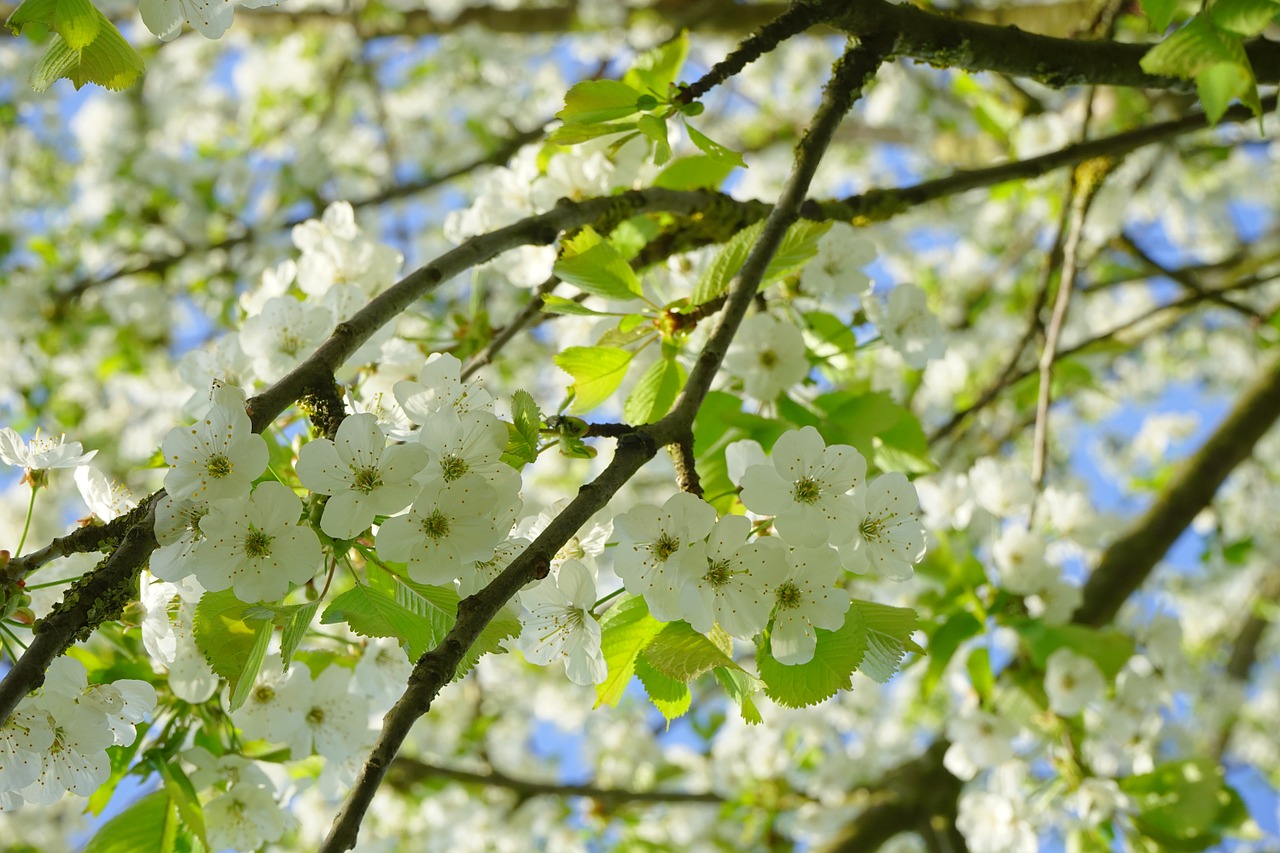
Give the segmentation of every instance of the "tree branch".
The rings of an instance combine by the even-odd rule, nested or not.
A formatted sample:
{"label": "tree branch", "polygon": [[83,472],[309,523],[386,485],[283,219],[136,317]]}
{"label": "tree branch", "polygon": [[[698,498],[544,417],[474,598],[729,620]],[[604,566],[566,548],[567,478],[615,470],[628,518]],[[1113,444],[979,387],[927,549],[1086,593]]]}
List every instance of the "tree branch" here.
{"label": "tree branch", "polygon": [[416,758],[397,756],[387,773],[387,783],[397,788],[403,788],[433,778],[444,778],[470,784],[509,789],[524,798],[536,796],[587,797],[611,806],[632,803],[674,803],[719,804],[724,802],[724,798],[713,792],[694,792],[659,790],[634,790],[622,788],[603,788],[586,784],[575,785],[539,782],[514,778],[499,771],[475,772],[433,764]]}
{"label": "tree branch", "polygon": [[[978,23],[923,10],[909,4],[895,4],[882,0],[826,0],[827,21],[850,35],[860,38],[875,35],[894,38],[893,53],[937,66],[972,71],[989,71],[1033,79],[1050,86],[1103,85],[1191,91],[1192,81],[1148,74],[1140,68],[1140,60],[1153,45],[1066,39],[1034,34],[1015,28]],[[1280,44],[1258,38],[1246,44],[1246,51],[1259,84],[1280,82]]]}

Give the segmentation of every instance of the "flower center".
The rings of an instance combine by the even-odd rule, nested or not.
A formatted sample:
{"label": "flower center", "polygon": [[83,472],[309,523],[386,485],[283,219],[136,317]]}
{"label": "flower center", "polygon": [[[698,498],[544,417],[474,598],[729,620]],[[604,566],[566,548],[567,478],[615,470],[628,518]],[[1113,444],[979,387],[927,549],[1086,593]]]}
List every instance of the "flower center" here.
{"label": "flower center", "polygon": [[253,695],[256,702],[265,703],[272,701],[276,695],[274,689],[265,685],[263,685],[256,688]]}
{"label": "flower center", "polygon": [[368,494],[383,484],[380,472],[376,467],[354,469],[353,487],[364,494]]}
{"label": "flower center", "polygon": [[443,478],[447,482],[453,482],[469,472],[469,465],[465,459],[455,454],[447,454],[441,458],[440,465]]}
{"label": "flower center", "polygon": [[703,575],[703,580],[714,587],[719,587],[727,584],[730,580],[733,574],[729,560],[713,561],[708,557],[708,571]]}
{"label": "flower center", "polygon": [[306,718],[309,724],[313,726],[319,726],[323,724],[325,720],[325,713],[323,709],[318,707],[313,707],[308,713]]}
{"label": "flower center", "polygon": [[679,539],[672,537],[669,533],[663,532],[652,548],[659,560],[664,562],[681,547]]}
{"label": "flower center", "polygon": [[880,518],[871,518],[869,517],[862,522],[859,527],[859,531],[864,539],[870,541],[877,541],[881,539],[883,535],[885,527],[885,520]]}
{"label": "flower center", "polygon": [[776,600],[778,608],[784,610],[793,609],[797,608],[801,605],[803,597],[800,589],[793,581],[785,581],[778,588],[776,592]]}
{"label": "flower center", "polygon": [[764,350],[759,353],[758,359],[761,366],[767,369],[771,369],[777,365],[779,361],[777,354],[771,350]]}
{"label": "flower center", "polygon": [[792,495],[793,500],[797,503],[811,505],[817,502],[821,495],[821,487],[816,481],[809,477],[805,476],[794,481]]}
{"label": "flower center", "polygon": [[271,555],[270,546],[274,537],[252,526],[251,526],[244,540],[244,550],[247,556],[255,559]]}
{"label": "flower center", "polygon": [[434,540],[438,540],[447,537],[449,534],[450,527],[448,518],[436,507],[431,514],[423,518],[421,523],[421,527],[425,535]]}
{"label": "flower center", "polygon": [[296,335],[290,332],[285,332],[281,337],[279,343],[279,350],[286,355],[292,356],[296,355],[302,345],[301,339]]}
{"label": "flower center", "polygon": [[219,479],[226,477],[232,472],[233,466],[230,460],[224,455],[211,455],[206,462],[205,467],[208,474],[212,477]]}

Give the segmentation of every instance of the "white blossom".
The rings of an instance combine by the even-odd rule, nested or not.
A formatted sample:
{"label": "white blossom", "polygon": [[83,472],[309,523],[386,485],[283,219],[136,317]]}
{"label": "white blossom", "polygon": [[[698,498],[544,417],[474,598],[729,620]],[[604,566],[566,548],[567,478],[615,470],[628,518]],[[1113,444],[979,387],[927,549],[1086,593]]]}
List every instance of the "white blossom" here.
{"label": "white blossom", "polygon": [[773,537],[762,537],[751,543],[745,542],[752,525],[744,516],[727,516],[718,520],[705,542],[696,542],[689,546],[687,558],[680,563],[679,603],[682,615],[696,631],[708,634],[716,623],[732,636],[749,640],[765,627],[774,604],[770,591],[778,586],[789,571],[788,554],[781,541]]}
{"label": "white blossom", "polygon": [[767,588],[774,605],[773,626],[770,637],[771,653],[780,663],[791,665],[807,663],[812,660],[816,649],[816,629],[836,630],[842,626],[850,604],[850,594],[835,583],[842,570],[837,553],[827,547],[795,549],[789,557],[790,569],[780,580]]}
{"label": "white blossom", "polygon": [[801,283],[805,291],[816,296],[863,296],[871,290],[871,280],[861,269],[876,259],[875,246],[848,223],[836,222],[827,233],[819,239],[817,255],[806,266],[801,276]]}
{"label": "white blossom", "polygon": [[923,558],[925,547],[924,529],[914,514],[918,506],[918,499],[914,488],[904,475],[898,472],[889,472],[872,481],[853,495],[855,535],[838,549],[845,567],[861,574],[870,569],[889,580],[908,581],[913,575],[912,565]]}
{"label": "white blossom", "polygon": [[162,445],[163,455],[170,468],[165,477],[164,485],[168,496],[175,500],[191,498],[203,501],[245,498],[252,483],[266,467],[269,455],[264,438],[252,432],[251,422],[242,405],[235,401],[232,388],[215,391],[216,402],[199,422],[190,426],[176,427],[169,432]]}
{"label": "white blossom", "polygon": [[614,569],[630,593],[644,596],[652,614],[660,620],[667,621],[682,618],[679,592],[682,573],[681,562],[690,559],[690,545],[706,537],[716,520],[715,509],[696,496],[681,491],[668,499],[661,508],[648,505],[637,506],[615,519],[614,527],[619,539]]}
{"label": "white blossom", "polygon": [[520,650],[530,662],[545,666],[558,659],[563,661],[568,679],[579,684],[597,684],[604,681],[607,671],[601,648],[601,627],[589,610],[595,605],[595,584],[587,568],[577,560],[567,560],[554,577],[550,576],[532,589],[520,593],[521,603],[529,614],[517,642]]}
{"label": "white blossom", "polygon": [[1088,703],[1099,700],[1103,697],[1106,687],[1106,680],[1094,661],[1064,646],[1053,652],[1046,661],[1045,688],[1051,710],[1062,716],[1072,716],[1080,712]]}
{"label": "white blossom", "polygon": [[928,308],[924,291],[914,284],[904,283],[892,288],[885,306],[876,300],[868,300],[866,304],[867,314],[880,331],[885,341],[897,351],[910,367],[923,369],[930,359],[941,357],[945,351],[945,336],[940,323]]}
{"label": "white blossom", "polygon": [[809,371],[803,335],[795,325],[765,313],[745,318],[724,359],[725,370],[742,379],[745,393],[758,400],[771,401],[806,377]]}

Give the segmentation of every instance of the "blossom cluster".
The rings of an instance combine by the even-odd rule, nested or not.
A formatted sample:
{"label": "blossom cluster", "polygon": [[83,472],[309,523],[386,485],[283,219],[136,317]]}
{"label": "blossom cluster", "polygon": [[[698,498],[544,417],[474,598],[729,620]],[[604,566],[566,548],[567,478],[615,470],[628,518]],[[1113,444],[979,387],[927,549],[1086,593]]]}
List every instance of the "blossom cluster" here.
{"label": "blossom cluster", "polygon": [[86,797],[95,792],[110,776],[111,764],[106,749],[111,746],[130,746],[136,738],[136,724],[155,711],[157,693],[149,683],[133,679],[121,679],[109,684],[88,684],[86,667],[73,658],[63,656],[50,663],[43,686],[20,703],[12,715],[0,725],[0,809],[12,809],[26,804],[50,804],[70,793]]}

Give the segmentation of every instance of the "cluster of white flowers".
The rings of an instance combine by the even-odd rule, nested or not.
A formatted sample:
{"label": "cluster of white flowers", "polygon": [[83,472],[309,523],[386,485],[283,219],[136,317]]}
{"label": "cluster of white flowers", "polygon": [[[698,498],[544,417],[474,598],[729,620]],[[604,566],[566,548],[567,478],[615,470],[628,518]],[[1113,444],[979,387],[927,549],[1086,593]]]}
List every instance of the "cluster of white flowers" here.
{"label": "cluster of white flowers", "polygon": [[49,666],[43,686],[20,703],[14,713],[0,725],[0,809],[12,809],[26,804],[49,804],[69,793],[87,797],[95,792],[110,776],[110,761],[105,749],[113,745],[130,746],[136,738],[136,724],[155,711],[156,692],[148,682],[124,678],[109,684],[88,684],[86,668],[77,659],[63,656]]}
{"label": "cluster of white flowers", "polygon": [[[814,656],[817,628],[836,629],[842,625],[851,597],[838,581],[844,568],[863,573],[871,568],[889,579],[906,580],[924,551],[924,531],[914,516],[918,501],[908,480],[895,472],[863,485],[867,463],[855,449],[840,445],[826,446],[816,429],[809,427],[780,436],[768,460],[759,446],[741,445],[731,457],[755,461],[739,471],[744,506],[759,517],[771,516],[776,535],[750,535],[761,527],[742,515],[717,519],[715,508],[691,494],[677,493],[661,506],[639,505],[614,519],[619,541],[613,567],[628,591],[644,597],[653,616],[662,621],[686,620],[697,631],[708,632],[717,624],[734,638],[753,639],[772,622],[771,651],[781,663],[804,664]],[[540,663],[565,657],[572,681],[597,684],[605,675],[599,652],[599,629],[589,612],[595,595],[594,577],[583,565],[570,560],[550,579],[521,598],[533,617],[520,641],[527,657]]]}

